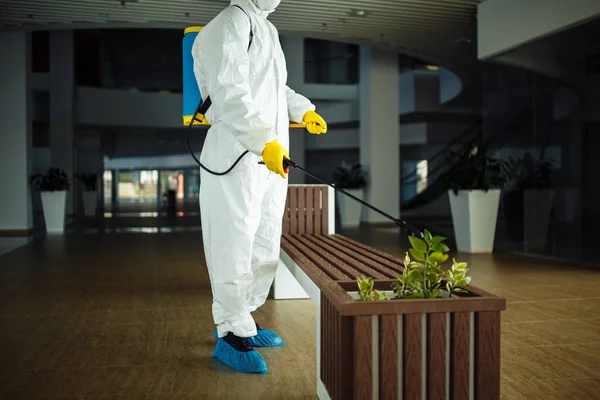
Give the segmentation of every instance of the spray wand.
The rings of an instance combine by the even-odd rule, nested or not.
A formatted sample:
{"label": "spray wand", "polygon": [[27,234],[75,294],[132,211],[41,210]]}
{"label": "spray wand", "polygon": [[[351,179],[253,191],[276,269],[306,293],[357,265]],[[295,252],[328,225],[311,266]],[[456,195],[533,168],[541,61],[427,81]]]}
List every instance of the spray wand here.
{"label": "spray wand", "polygon": [[[283,162],[283,166],[286,174],[288,174],[290,167],[298,170],[318,181],[331,187],[335,190],[342,193],[347,196],[358,202],[364,206],[392,221],[398,226],[407,230],[415,237],[424,238],[423,233],[403,220],[398,219],[373,206],[331,183],[311,173],[291,160],[284,157]],[[263,160],[258,163],[264,165]]]}

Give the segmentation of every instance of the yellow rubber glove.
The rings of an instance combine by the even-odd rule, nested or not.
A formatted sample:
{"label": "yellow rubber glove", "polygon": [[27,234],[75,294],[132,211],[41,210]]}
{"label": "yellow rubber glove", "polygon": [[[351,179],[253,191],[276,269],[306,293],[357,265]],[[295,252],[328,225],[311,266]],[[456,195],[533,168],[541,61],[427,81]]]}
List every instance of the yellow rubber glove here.
{"label": "yellow rubber glove", "polygon": [[269,170],[278,174],[285,179],[287,171],[284,170],[283,163],[283,157],[289,159],[289,155],[286,149],[276,140],[267,143],[264,148],[262,154],[263,160],[266,166]]}
{"label": "yellow rubber glove", "polygon": [[306,125],[306,129],[312,134],[323,134],[327,132],[327,125],[324,119],[318,114],[314,111],[311,110],[306,113],[303,118],[303,121]]}

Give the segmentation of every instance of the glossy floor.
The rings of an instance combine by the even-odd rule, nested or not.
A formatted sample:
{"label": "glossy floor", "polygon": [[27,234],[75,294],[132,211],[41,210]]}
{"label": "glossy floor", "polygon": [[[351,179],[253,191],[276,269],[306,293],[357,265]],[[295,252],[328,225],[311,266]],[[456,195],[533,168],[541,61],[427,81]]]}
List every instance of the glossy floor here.
{"label": "glossy floor", "polygon": [[[238,375],[209,358],[214,345],[210,307],[210,289],[203,259],[200,234],[195,232],[150,235],[123,233],[42,238],[0,257],[0,399],[315,399],[315,309],[310,301],[270,301],[255,315],[260,324],[280,332],[288,344],[284,348],[261,350],[270,368],[270,374],[263,376]],[[506,255],[484,256],[459,256],[472,265],[473,284],[508,298],[508,310],[503,314],[502,339],[502,390],[504,399],[600,399],[600,304],[600,271]],[[349,235],[400,256],[403,242],[397,233],[382,231],[360,231]]]}

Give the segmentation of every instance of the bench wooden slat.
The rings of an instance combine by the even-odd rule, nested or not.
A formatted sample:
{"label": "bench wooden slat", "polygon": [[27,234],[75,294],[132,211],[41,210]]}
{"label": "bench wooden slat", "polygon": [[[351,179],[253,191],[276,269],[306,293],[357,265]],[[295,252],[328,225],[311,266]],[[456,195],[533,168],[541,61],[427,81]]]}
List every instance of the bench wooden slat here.
{"label": "bench wooden slat", "polygon": [[322,211],[321,216],[322,222],[321,224],[322,228],[321,230],[323,234],[327,234],[329,232],[328,228],[329,220],[329,211],[334,212],[334,210],[328,210],[328,203],[329,191],[327,186],[321,186],[321,209]]}
{"label": "bench wooden slat", "polygon": [[[341,270],[344,274],[348,276],[350,280],[354,280],[358,277],[373,273],[377,273],[377,271],[371,270],[368,268],[364,268],[360,270],[353,267],[333,255],[334,254],[324,251],[318,254],[325,260],[334,268]],[[297,237],[297,239],[304,243],[308,247],[314,249],[318,251],[319,250],[315,245],[314,241],[320,241],[324,236],[305,235],[307,236]]]}
{"label": "bench wooden slat", "polygon": [[345,241],[341,239],[339,235],[330,235],[328,239],[350,249],[354,252],[358,253],[388,268],[393,270],[395,274],[401,274],[403,269],[403,263],[399,259],[391,260],[389,258],[380,256],[380,255],[372,251],[363,248],[351,242]]}
{"label": "bench wooden slat", "polygon": [[391,262],[396,263],[403,265],[403,260],[397,257],[395,257],[387,253],[380,250],[376,249],[354,240],[342,235],[336,234],[331,236],[333,239],[338,241],[354,245],[373,254],[377,255]]}
{"label": "bench wooden slat", "polygon": [[341,318],[336,309],[335,312],[334,328],[335,336],[334,340],[335,356],[335,365],[334,388],[334,394],[335,398],[340,398],[341,388],[342,383],[340,373],[343,369],[343,366],[341,362],[341,341],[338,339],[344,334],[341,330]]}
{"label": "bench wooden slat", "polygon": [[470,313],[464,312],[462,313],[453,313],[451,316],[451,343],[450,347],[452,364],[450,368],[450,398],[454,399],[469,398],[469,383],[470,349],[469,345],[470,341]]}
{"label": "bench wooden slat", "polygon": [[323,233],[322,228],[322,214],[323,214],[321,206],[321,194],[322,190],[318,187],[315,187],[313,193],[314,220],[314,226],[313,233],[318,235]]}
{"label": "bench wooden slat", "polygon": [[314,219],[314,196],[313,192],[314,192],[312,185],[305,188],[306,208],[306,233],[314,233],[313,223]]}
{"label": "bench wooden slat", "polygon": [[353,279],[338,268],[327,261],[317,253],[308,247],[296,236],[291,235],[286,238],[289,245],[296,249],[291,252],[297,254],[298,252],[310,260],[331,279],[340,281],[351,280]]}
{"label": "bench wooden slat", "polygon": [[282,225],[282,234],[320,234],[327,233],[328,219],[328,205],[327,201],[329,188],[324,185],[289,185],[286,198],[286,202]]}
{"label": "bench wooden slat", "polygon": [[323,295],[326,295],[338,310],[342,307],[341,306],[349,297],[346,291],[341,287],[337,281],[324,271],[294,246],[290,242],[290,235],[284,235],[281,240],[281,248],[287,253],[309,278],[319,288]]}
{"label": "bench wooden slat", "polygon": [[398,379],[399,368],[398,361],[398,319],[402,316],[392,315],[380,316],[380,344],[379,348],[380,354],[380,372],[381,389],[380,391],[382,400],[397,400],[398,388],[399,384]]}
{"label": "bench wooden slat", "polygon": [[314,236],[309,236],[308,239],[312,242],[314,247],[319,249],[320,252],[332,255],[338,260],[334,262],[337,265],[342,265],[347,268],[350,267],[361,272],[361,275],[372,277],[374,279],[396,279],[397,275],[394,273],[386,274],[381,271],[385,268],[373,263],[363,262],[367,260],[358,260],[358,257],[350,252],[344,251],[338,248],[331,246],[326,236],[322,236],[318,237]]}
{"label": "bench wooden slat", "polygon": [[282,224],[283,224],[282,229],[283,234],[289,233],[290,229],[290,195],[290,189],[288,189],[284,211],[283,221]]}
{"label": "bench wooden slat", "polygon": [[422,327],[421,314],[410,314],[403,316],[403,337],[404,341],[403,348],[403,363],[404,367],[403,372],[404,377],[403,381],[404,399],[421,399],[422,382],[421,378],[422,372]]}
{"label": "bench wooden slat", "polygon": [[478,399],[500,399],[500,352],[496,349],[500,349],[501,341],[499,329],[496,328],[500,326],[500,311],[492,311],[490,312],[480,312],[475,314],[475,363],[474,367],[475,375],[475,397]]}
{"label": "bench wooden slat", "polygon": [[353,348],[354,342],[353,333],[354,319],[350,317],[345,317],[340,315],[340,336],[338,336],[337,340],[340,344],[339,363],[340,367],[339,372],[340,386],[339,399],[352,399],[353,387],[351,383],[353,380],[353,369],[347,367],[353,363],[353,356],[354,352]]}
{"label": "bench wooden slat", "polygon": [[306,233],[306,209],[305,205],[306,201],[306,187],[299,187],[298,190],[297,204],[298,212],[298,232],[296,233],[302,234]]}
{"label": "bench wooden slat", "polygon": [[337,383],[337,378],[336,376],[338,371],[337,358],[338,354],[336,352],[336,341],[337,337],[336,326],[337,315],[338,313],[334,306],[329,302],[328,303],[330,318],[329,325],[331,333],[329,344],[330,358],[332,368],[330,372],[330,379],[331,387],[335,388]]}
{"label": "bench wooden slat", "polygon": [[298,232],[298,187],[289,187],[290,201],[290,232],[288,233],[295,234]]}
{"label": "bench wooden slat", "polygon": [[354,394],[353,398],[356,400],[368,400],[373,399],[373,382],[372,371],[373,367],[372,363],[373,359],[372,354],[372,317],[368,316],[363,316],[359,317],[355,317],[354,332]]}
{"label": "bench wooden slat", "polygon": [[330,314],[329,316],[330,308],[329,301],[324,301],[321,303],[322,321],[322,325],[321,348],[321,352],[323,360],[321,371],[321,378],[326,387],[330,387],[330,381],[329,377],[332,369],[330,353],[329,352],[330,348],[329,344],[331,332],[329,328]]}
{"label": "bench wooden slat", "polygon": [[427,398],[431,400],[438,399],[444,399],[446,395],[446,329],[449,329],[446,325],[446,313],[432,313],[427,316],[427,363],[426,361],[428,382],[427,386]]}
{"label": "bench wooden slat", "polygon": [[392,279],[396,279],[402,271],[399,267],[393,268],[390,267],[391,262],[388,261],[378,262],[366,256],[364,256],[347,245],[336,242],[331,239],[331,236],[324,236],[322,242],[327,244],[341,253],[346,255],[359,262],[363,263],[387,278]]}

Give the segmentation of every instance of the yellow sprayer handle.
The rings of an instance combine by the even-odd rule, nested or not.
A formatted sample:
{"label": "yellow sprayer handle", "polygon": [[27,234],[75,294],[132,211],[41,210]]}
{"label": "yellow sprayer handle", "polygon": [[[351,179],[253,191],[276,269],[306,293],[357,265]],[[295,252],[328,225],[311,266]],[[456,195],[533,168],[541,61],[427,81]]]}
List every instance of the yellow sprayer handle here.
{"label": "yellow sprayer handle", "polygon": [[[297,129],[297,128],[301,129],[305,129],[307,124],[303,123],[289,123],[289,128],[293,129]],[[211,124],[202,116],[199,117],[202,119],[202,122],[194,121],[194,125],[210,126]],[[184,125],[188,126],[191,120],[191,116],[189,117],[185,117],[184,120]]]}

